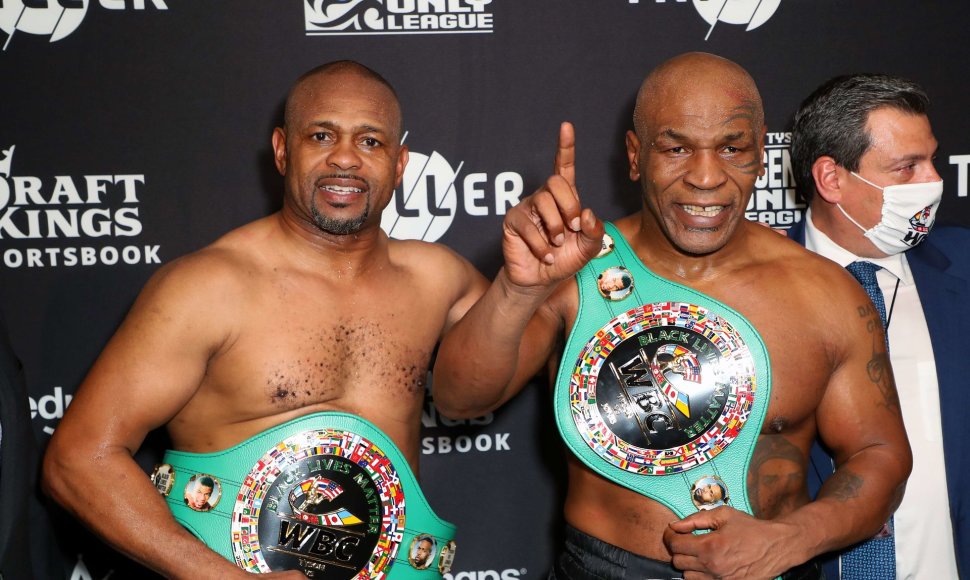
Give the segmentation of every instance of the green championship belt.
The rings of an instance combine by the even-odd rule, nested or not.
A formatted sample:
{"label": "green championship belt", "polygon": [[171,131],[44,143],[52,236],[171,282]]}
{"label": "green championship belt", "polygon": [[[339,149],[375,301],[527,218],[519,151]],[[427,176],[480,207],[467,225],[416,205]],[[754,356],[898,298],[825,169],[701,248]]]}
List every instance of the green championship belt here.
{"label": "green championship belt", "polygon": [[681,519],[693,512],[726,504],[752,514],[745,479],[770,396],[770,366],[765,344],[751,324],[733,309],[695,290],[659,277],[645,267],[613,224],[607,224],[602,251],[577,274],[580,306],[561,361],[554,397],[557,426],[567,446],[591,470],[668,507]]}
{"label": "green championship belt", "polygon": [[338,412],[321,412],[298,418],[263,432],[225,451],[201,454],[168,451],[151,477],[155,486],[165,497],[176,520],[216,552],[249,572],[267,572],[293,569],[303,571],[308,577],[335,580],[375,578],[437,580],[450,570],[455,551],[454,526],[438,518],[429,506],[405,458],[389,438],[373,424],[357,416]]}

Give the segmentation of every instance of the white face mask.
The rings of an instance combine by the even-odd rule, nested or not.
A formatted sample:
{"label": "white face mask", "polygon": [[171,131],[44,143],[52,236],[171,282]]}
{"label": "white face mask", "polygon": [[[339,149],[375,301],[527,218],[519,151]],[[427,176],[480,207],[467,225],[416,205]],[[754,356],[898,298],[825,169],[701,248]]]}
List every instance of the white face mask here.
{"label": "white face mask", "polygon": [[887,255],[895,255],[918,245],[928,234],[935,220],[936,212],[942,198],[944,181],[904,184],[881,187],[853,172],[849,173],[883,192],[882,219],[872,228],[867,230],[849,215],[840,205],[836,204],[843,215],[863,231],[865,237]]}

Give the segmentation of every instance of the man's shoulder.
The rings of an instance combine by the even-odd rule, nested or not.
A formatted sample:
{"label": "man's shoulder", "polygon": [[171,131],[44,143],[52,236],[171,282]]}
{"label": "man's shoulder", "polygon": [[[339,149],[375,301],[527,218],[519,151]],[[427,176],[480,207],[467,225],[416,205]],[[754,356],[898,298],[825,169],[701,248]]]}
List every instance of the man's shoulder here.
{"label": "man's shoulder", "polygon": [[948,276],[955,276],[970,281],[970,228],[953,225],[936,225],[923,243],[908,251],[906,255],[911,267],[918,268],[928,268],[939,271],[945,271]]}
{"label": "man's shoulder", "polygon": [[836,263],[775,232],[765,229],[762,233],[763,240],[756,258],[759,268],[755,271],[761,278],[765,287],[779,291],[785,301],[798,301],[808,311],[814,311],[814,306],[831,307],[833,297],[839,297],[841,302],[855,304],[861,290],[855,280],[842,268]]}
{"label": "man's shoulder", "polygon": [[390,239],[388,246],[389,255],[392,262],[408,269],[416,269],[425,275],[440,270],[457,271],[471,267],[470,262],[452,249],[442,244],[417,240],[398,240]]}
{"label": "man's shoulder", "polygon": [[934,247],[953,260],[965,263],[970,264],[970,252],[967,251],[970,243],[970,228],[957,225],[945,225],[939,224],[935,226],[926,239],[926,243]]}
{"label": "man's shoulder", "polygon": [[843,269],[830,260],[805,248],[802,244],[790,237],[790,232],[780,232],[759,226],[753,229],[760,235],[758,242],[758,252],[753,254],[758,259],[769,264],[771,268],[781,271],[789,271],[801,275],[806,274],[805,268],[810,270],[835,273]]}
{"label": "man's shoulder", "polygon": [[231,300],[234,292],[240,292],[252,285],[253,276],[261,267],[255,253],[244,244],[238,244],[225,236],[207,246],[177,258],[165,264],[154,273],[142,292],[142,297],[157,300],[171,299],[184,300],[188,303],[213,299],[220,301]]}

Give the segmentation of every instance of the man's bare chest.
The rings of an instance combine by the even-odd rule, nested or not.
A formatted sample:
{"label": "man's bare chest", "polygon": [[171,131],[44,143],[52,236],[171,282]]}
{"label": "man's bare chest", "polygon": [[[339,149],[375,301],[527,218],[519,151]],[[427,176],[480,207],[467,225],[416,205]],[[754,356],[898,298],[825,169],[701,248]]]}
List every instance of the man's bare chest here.
{"label": "man's bare chest", "polygon": [[428,326],[419,324],[401,325],[390,319],[340,317],[330,324],[302,322],[288,325],[256,327],[241,335],[228,349],[211,360],[206,379],[214,390],[221,391],[231,400],[236,400],[242,392],[251,404],[269,407],[278,411],[315,405],[356,406],[369,399],[383,399],[390,396],[414,399],[423,394],[431,355],[437,339],[437,332]]}

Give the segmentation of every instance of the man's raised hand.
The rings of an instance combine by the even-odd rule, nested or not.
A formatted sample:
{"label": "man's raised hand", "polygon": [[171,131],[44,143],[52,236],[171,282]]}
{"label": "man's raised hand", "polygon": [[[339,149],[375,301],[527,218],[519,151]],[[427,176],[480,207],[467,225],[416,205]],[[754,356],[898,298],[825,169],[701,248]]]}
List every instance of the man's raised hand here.
{"label": "man's raised hand", "polygon": [[574,274],[600,251],[604,229],[602,223],[589,208],[582,208],[575,182],[575,133],[572,125],[565,121],[561,126],[553,174],[541,188],[509,211],[504,221],[503,246],[506,274],[511,282],[522,287],[551,286]]}

